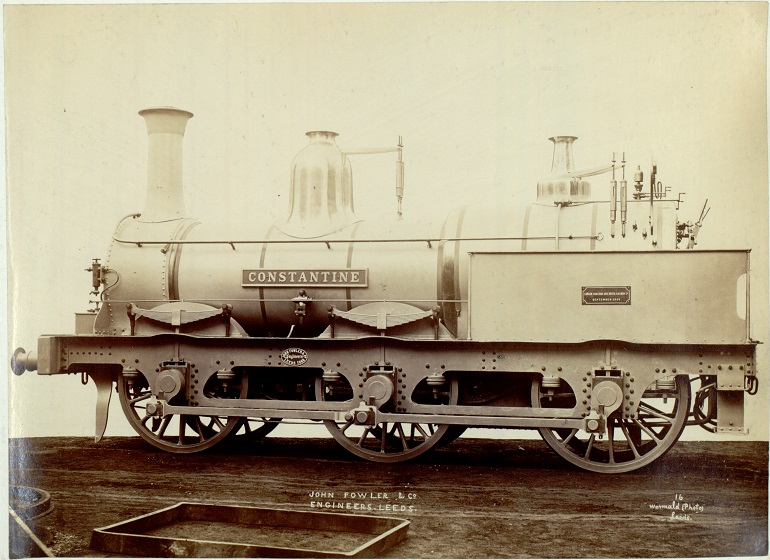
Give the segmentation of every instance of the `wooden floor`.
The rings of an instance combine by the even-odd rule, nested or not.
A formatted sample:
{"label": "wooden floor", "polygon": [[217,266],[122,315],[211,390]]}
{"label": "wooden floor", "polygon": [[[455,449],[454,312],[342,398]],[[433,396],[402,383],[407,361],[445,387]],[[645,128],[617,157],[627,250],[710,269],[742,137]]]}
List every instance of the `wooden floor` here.
{"label": "wooden floor", "polygon": [[[88,547],[92,530],[185,501],[393,516],[412,520],[407,539],[384,555],[396,558],[578,558],[765,556],[768,552],[768,445],[761,442],[682,442],[651,466],[632,473],[617,475],[588,474],[569,466],[538,440],[480,440],[463,438],[442,449],[420,457],[415,463],[375,464],[353,459],[329,439],[268,438],[245,447],[226,446],[198,455],[175,455],[157,451],[138,438],[108,438],[96,445],[88,438],[42,438],[10,441],[10,485],[35,487],[49,492],[55,509],[31,525],[57,556],[111,556]],[[319,533],[316,548],[321,549],[334,535]]]}

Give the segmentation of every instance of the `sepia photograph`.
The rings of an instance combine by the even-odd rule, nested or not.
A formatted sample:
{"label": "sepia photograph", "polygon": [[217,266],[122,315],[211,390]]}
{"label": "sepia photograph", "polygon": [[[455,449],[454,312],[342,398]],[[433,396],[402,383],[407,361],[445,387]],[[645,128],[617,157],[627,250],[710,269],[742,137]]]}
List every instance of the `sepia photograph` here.
{"label": "sepia photograph", "polygon": [[768,367],[769,363],[767,45],[768,5],[763,2],[478,2],[7,4],[3,5],[7,294],[7,493],[10,519],[0,557],[443,558],[676,558],[768,556]]}

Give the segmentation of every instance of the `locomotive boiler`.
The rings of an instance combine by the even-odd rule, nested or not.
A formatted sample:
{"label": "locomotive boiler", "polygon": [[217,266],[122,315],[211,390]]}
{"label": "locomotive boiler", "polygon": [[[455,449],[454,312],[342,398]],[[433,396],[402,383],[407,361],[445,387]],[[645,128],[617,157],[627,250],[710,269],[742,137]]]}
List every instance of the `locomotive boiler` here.
{"label": "locomotive boiler", "polygon": [[[114,232],[105,259],[94,259],[90,269],[97,309],[77,316],[76,334],[41,336],[36,353],[17,349],[11,362],[14,373],[37,370],[40,375],[79,373],[97,387],[96,441],[103,435],[114,385],[129,423],[148,443],[170,452],[195,453],[232,436],[263,437],[284,419],[323,423],[337,442],[357,456],[386,463],[406,460],[458,438],[468,427],[536,429],[555,452],[577,466],[596,472],[626,472],[649,464],[673,446],[688,424],[716,432],[744,431],[744,393],[756,393],[755,343],[749,333],[749,250],[695,250],[697,235],[706,212],[694,223],[678,220],[679,203],[652,170],[631,169],[621,151],[597,168],[575,169],[571,136],[554,136],[552,172],[536,185],[536,198],[521,209],[463,207],[449,214],[439,228],[368,222],[356,217],[350,155],[337,146],[335,132],[313,131],[292,165],[287,217],[274,223],[201,223],[186,214],[182,186],[182,141],[191,113],[171,108],[142,110],[149,138],[148,186],[144,211],[123,217]],[[404,172],[399,141],[395,191],[401,203]],[[587,178],[609,175],[600,189]]]}

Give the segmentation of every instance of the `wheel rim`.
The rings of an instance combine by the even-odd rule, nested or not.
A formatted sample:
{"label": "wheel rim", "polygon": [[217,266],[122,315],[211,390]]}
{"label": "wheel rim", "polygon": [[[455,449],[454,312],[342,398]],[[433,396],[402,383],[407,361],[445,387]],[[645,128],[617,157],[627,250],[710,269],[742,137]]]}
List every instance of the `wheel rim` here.
{"label": "wheel rim", "polygon": [[[143,374],[127,376],[121,373],[118,383],[120,402],[125,415],[133,428],[143,439],[159,449],[175,453],[193,453],[205,450],[220,442],[241,425],[241,419],[237,417],[230,417],[187,415],[168,415],[162,418],[150,417],[146,412],[146,403],[152,395]],[[243,374],[239,385],[230,384],[229,392],[225,395],[219,395],[216,388],[204,389],[208,396],[228,396],[239,399],[247,392],[247,376]]]}
{"label": "wheel rim", "polygon": [[[357,456],[375,462],[389,463],[405,461],[421,455],[441,443],[450,426],[445,424],[396,422],[392,423],[381,423],[376,426],[362,426],[354,424],[352,420],[348,422],[336,422],[332,420],[323,420],[326,428],[338,443],[347,450]],[[458,393],[456,378],[448,381],[447,388],[437,392],[437,404],[452,405],[457,403]],[[316,382],[316,399],[321,400],[329,400],[324,381],[319,377]]]}
{"label": "wheel rim", "polygon": [[[607,420],[607,430],[602,440],[597,435],[576,429],[539,428],[540,435],[554,451],[570,462],[589,471],[605,473],[616,473],[632,471],[649,464],[667,452],[678,440],[686,424],[690,403],[690,385],[688,376],[677,376],[674,389],[660,390],[653,384],[645,391],[640,400],[637,418],[622,418],[620,411],[613,412]],[[564,382],[557,395],[549,397],[541,391],[539,378],[533,382],[532,395],[534,407],[572,408],[575,402],[574,394]]]}

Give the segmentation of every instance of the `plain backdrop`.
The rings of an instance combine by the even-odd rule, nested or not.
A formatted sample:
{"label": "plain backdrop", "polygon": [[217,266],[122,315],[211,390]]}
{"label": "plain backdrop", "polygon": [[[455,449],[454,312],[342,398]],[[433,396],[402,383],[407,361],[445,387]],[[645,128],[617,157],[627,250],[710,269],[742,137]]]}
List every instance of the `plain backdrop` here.
{"label": "plain backdrop", "polygon": [[[98,5],[5,5],[4,12],[9,331],[7,349],[34,348],[39,334],[74,332],[74,313],[89,309],[90,274],[84,271],[94,257],[103,258],[118,218],[143,208],[146,183],[146,129],[136,111],[151,106],[174,106],[194,112],[184,140],[184,180],[188,213],[203,220],[271,222],[285,212],[291,160],[305,146],[307,130],[335,130],[342,149],[394,145],[399,135],[404,137],[406,169],[405,215],[413,219],[436,219],[461,203],[534,200],[536,181],[551,169],[550,135],[578,135],[573,151],[579,168],[607,163],[613,151],[624,151],[631,165],[657,163],[660,180],[685,196],[681,219],[696,219],[706,198],[712,207],[699,239],[699,249],[752,249],[752,333],[768,344],[768,217],[766,45],[767,11],[766,3],[470,3],[416,4]],[[78,376],[41,377],[31,373],[8,380],[11,436],[93,435],[95,395],[93,384],[82,387]],[[353,160],[356,209],[361,218],[378,219],[395,214],[393,156],[361,156]],[[767,347],[759,347],[760,394],[749,399],[748,420],[752,439],[767,439]],[[107,435],[132,433],[114,398]],[[687,437],[706,437],[706,432],[688,430]],[[593,182],[605,189],[606,176]]]}

